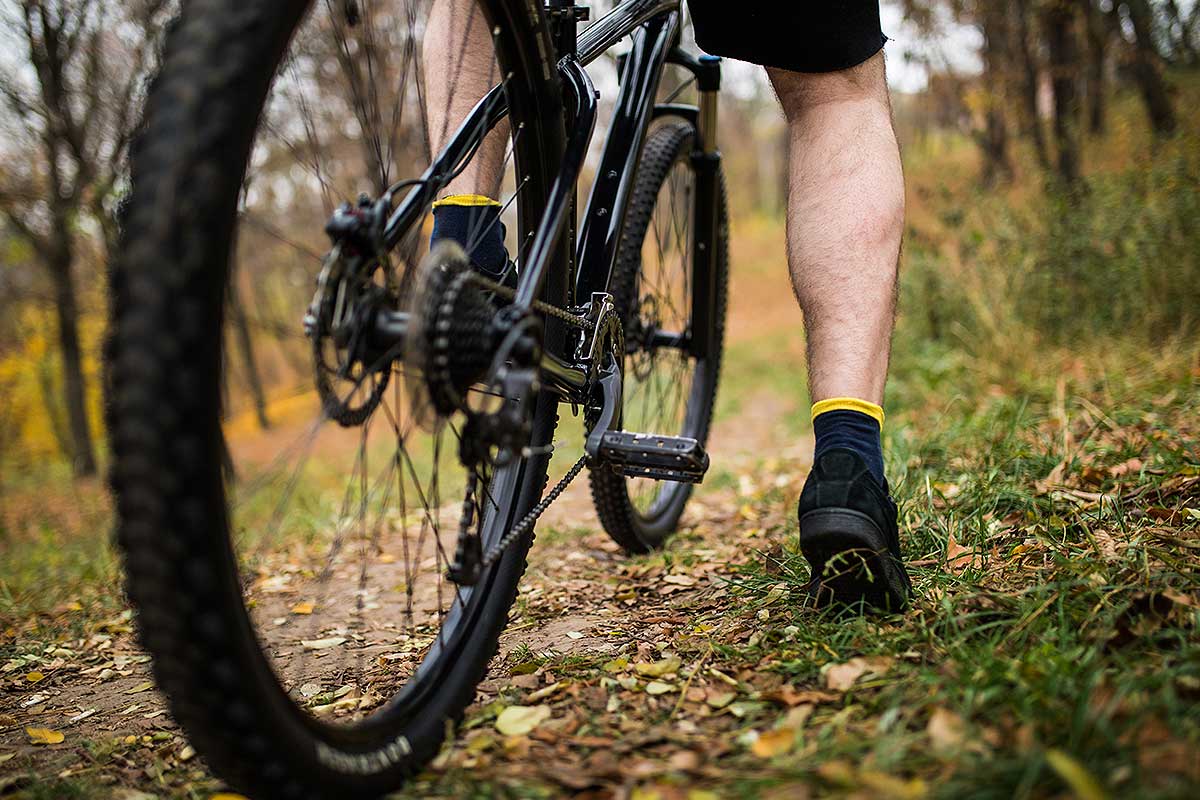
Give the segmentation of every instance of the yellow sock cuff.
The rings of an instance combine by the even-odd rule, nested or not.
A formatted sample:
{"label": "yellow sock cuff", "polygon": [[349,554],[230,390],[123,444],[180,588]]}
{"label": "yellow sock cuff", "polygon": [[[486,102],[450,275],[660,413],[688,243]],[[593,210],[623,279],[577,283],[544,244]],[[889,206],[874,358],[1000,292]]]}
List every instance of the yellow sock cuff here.
{"label": "yellow sock cuff", "polygon": [[823,413],[836,410],[850,410],[859,412],[869,416],[876,420],[882,430],[884,419],[884,411],[879,405],[860,399],[848,397],[826,399],[812,404],[811,416],[813,420]]}
{"label": "yellow sock cuff", "polygon": [[433,203],[433,208],[437,208],[443,206],[453,206],[476,207],[496,206],[498,207],[502,205],[499,201],[483,195],[473,194],[462,194],[449,196]]}

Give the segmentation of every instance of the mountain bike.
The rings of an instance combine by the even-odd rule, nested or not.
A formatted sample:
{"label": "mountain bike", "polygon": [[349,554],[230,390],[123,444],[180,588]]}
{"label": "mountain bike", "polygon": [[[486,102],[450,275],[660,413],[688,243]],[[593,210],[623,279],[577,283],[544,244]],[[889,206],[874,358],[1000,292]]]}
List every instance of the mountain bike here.
{"label": "mountain bike", "polygon": [[[460,27],[486,23],[492,44],[492,80],[452,130],[431,130],[434,106],[464,102],[453,69],[429,76],[429,65],[455,61],[422,41],[443,11],[425,0],[189,0],[169,35],[135,146],[120,252],[112,268],[107,410],[119,541],[141,638],[172,713],[213,771],[252,797],[366,797],[394,790],[433,758],[472,701],[510,614],[539,516],[586,467],[603,528],[631,554],[657,549],[674,532],[695,483],[703,478],[723,341],[728,269],[726,200],[716,135],[720,61],[682,51],[679,0],[628,0],[580,30],[589,10],[565,0],[454,0]],[[448,183],[468,170],[489,136],[504,137],[501,218],[517,279],[495,282],[471,266],[471,243],[427,245],[431,204]],[[558,418],[567,412],[583,424],[583,455],[549,483]],[[586,66],[618,66],[613,118],[602,148],[591,147],[601,102]],[[630,47],[614,61],[607,52],[626,38]]]}

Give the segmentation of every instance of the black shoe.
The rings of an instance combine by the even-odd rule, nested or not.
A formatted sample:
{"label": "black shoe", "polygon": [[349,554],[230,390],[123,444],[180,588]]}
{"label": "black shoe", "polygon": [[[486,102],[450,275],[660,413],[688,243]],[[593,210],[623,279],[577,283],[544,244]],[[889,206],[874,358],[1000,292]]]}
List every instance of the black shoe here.
{"label": "black shoe", "polygon": [[800,548],[812,567],[811,594],[818,605],[833,603],[852,606],[864,603],[875,608],[896,612],[904,610],[912,591],[911,582],[901,560],[897,523],[897,509],[885,486],[881,487],[869,471],[862,457],[849,449],[835,448],[822,454],[813,467],[803,488],[799,503]]}

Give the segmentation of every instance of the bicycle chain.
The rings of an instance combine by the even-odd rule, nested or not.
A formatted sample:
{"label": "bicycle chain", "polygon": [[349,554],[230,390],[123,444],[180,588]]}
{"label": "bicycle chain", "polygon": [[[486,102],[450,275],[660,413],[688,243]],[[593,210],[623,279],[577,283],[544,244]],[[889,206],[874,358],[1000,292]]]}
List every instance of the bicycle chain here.
{"label": "bicycle chain", "polygon": [[585,453],[540,501],[497,542],[491,547],[483,557],[480,565],[480,569],[486,569],[496,562],[510,546],[533,527],[537,520],[562,493],[588,462]]}
{"label": "bicycle chain", "polygon": [[[588,318],[574,314],[566,310],[545,302],[534,300],[531,306],[534,310],[553,316],[590,332],[595,330],[595,323]],[[471,282],[486,290],[491,291],[507,300],[511,301],[515,299],[516,291],[471,270],[469,274]]]}

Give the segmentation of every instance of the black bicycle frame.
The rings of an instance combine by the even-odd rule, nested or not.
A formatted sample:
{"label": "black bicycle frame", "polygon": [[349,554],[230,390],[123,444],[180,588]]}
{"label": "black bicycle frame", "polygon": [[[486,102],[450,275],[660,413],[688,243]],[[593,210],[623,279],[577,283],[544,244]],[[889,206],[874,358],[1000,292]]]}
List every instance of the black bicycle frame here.
{"label": "black bicycle frame", "polygon": [[[664,345],[683,347],[699,357],[707,355],[712,339],[710,316],[716,270],[719,155],[716,139],[716,96],[720,81],[719,60],[694,57],[679,50],[680,0],[627,0],[577,35],[578,18],[573,0],[548,0],[547,9],[558,54],[558,71],[570,124],[562,167],[550,191],[549,199],[522,264],[514,306],[528,313],[550,270],[568,270],[574,279],[569,305],[581,306],[596,293],[608,291],[644,141],[652,119],[670,114],[691,121],[698,133],[693,161],[697,174],[696,208],[712,213],[698,214],[693,227],[693,318],[690,332],[672,332],[659,337]],[[383,234],[386,245],[393,248],[421,217],[441,187],[473,153],[476,145],[508,112],[501,86],[495,87],[476,105],[446,146],[389,217]],[[627,36],[632,36],[632,48],[624,59],[615,113],[577,238],[567,250],[557,246],[564,234],[574,240],[576,190],[595,127],[598,99],[584,67]],[[583,402],[589,379],[587,366],[576,363],[575,354],[555,352],[549,347],[541,359],[544,384],[569,402]],[[666,63],[678,64],[695,74],[702,103],[698,107],[679,104],[655,105],[655,95]],[[404,337],[407,315],[383,313],[378,321],[378,337],[389,343]]]}

